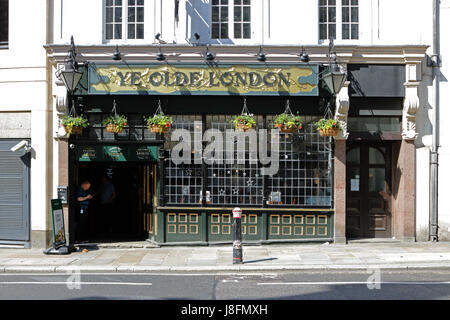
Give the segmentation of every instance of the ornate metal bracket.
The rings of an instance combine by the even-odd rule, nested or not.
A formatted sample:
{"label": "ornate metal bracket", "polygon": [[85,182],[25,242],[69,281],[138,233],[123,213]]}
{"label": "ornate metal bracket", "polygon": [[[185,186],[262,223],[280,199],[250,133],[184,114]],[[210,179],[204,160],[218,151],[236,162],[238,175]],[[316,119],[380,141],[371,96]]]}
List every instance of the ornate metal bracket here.
{"label": "ornate metal bracket", "polygon": [[418,94],[419,81],[409,81],[404,84],[405,88],[405,97],[403,106],[402,125],[402,138],[405,140],[414,140],[417,138],[418,134],[416,130],[416,115],[420,106],[420,102]]}
{"label": "ornate metal bracket", "polygon": [[346,81],[341,89],[339,93],[336,97],[336,104],[335,119],[339,121],[341,125],[341,129],[339,133],[335,138],[335,140],[346,140],[349,134],[347,130],[347,125],[348,113],[350,105],[350,101],[349,92],[350,81]]}

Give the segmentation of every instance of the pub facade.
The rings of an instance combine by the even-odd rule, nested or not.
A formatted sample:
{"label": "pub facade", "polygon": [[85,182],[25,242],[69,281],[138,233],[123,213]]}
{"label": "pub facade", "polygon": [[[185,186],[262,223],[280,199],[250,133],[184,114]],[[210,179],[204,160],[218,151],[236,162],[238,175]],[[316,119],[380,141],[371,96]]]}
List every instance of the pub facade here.
{"label": "pub facade", "polygon": [[[391,238],[409,241],[415,239],[415,162],[416,112],[418,107],[420,82],[417,78],[426,48],[422,46],[393,46],[374,49],[355,46],[335,46],[337,60],[346,77],[336,95],[323,80],[330,63],[330,48],[323,46],[294,47],[264,46],[265,61],[259,61],[247,52],[262,50],[257,46],[130,46],[120,47],[121,60],[98,56],[108,48],[77,45],[76,50],[81,79],[74,93],[68,96],[60,80],[54,86],[62,94],[55,107],[60,117],[70,112],[85,116],[90,124],[78,135],[66,135],[59,119],[58,144],[59,185],[69,187],[65,212],[71,241],[76,241],[76,191],[82,180],[89,180],[94,190],[100,188],[101,177],[106,175],[114,185],[117,194],[111,215],[95,215],[96,206],[93,200],[90,238],[99,241],[128,240],[149,240],[163,245],[227,243],[232,241],[232,209],[239,206],[243,212],[243,240],[249,243],[298,242],[326,242],[345,243],[348,239]],[[299,131],[286,133],[275,130],[275,118],[288,109],[301,116],[302,126]],[[245,133],[244,142],[240,145],[232,119],[244,111],[255,119],[255,129]],[[163,113],[173,120],[167,133],[153,133],[145,121],[156,113]],[[321,136],[315,122],[325,116],[341,123],[341,130],[336,137]],[[127,122],[121,133],[108,133],[103,120],[114,112],[126,116]],[[67,58],[68,45],[47,46],[49,58],[57,69]],[[114,233],[102,237],[101,231],[106,219],[113,219]],[[156,61],[139,52],[152,52],[155,57],[162,52],[171,52],[164,61]],[[312,58],[306,62],[286,53],[303,50]],[[206,60],[208,53],[214,53],[214,60]],[[267,174],[273,164],[277,170]],[[185,161],[174,161],[177,156]],[[360,61],[363,55],[369,61]],[[211,154],[211,145],[217,146]]]}

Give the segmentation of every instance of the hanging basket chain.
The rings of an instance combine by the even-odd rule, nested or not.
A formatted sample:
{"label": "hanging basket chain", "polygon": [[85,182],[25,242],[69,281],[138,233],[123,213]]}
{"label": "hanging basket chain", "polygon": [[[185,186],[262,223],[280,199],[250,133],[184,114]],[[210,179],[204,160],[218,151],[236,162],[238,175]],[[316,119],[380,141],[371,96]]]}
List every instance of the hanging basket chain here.
{"label": "hanging basket chain", "polygon": [[250,115],[249,108],[248,110],[246,98],[244,98],[243,108],[241,114],[242,115]]}
{"label": "hanging basket chain", "polygon": [[293,113],[290,108],[290,101],[288,98],[286,101],[286,107],[284,113],[288,115],[293,115]]}
{"label": "hanging basket chain", "polygon": [[71,108],[69,112],[69,116],[76,117],[77,117],[77,113],[76,112],[74,100],[72,100],[72,104]]}
{"label": "hanging basket chain", "polygon": [[115,100],[113,100],[113,107],[111,113],[115,116],[113,117],[117,117],[117,104]]}
{"label": "hanging basket chain", "polygon": [[154,115],[155,116],[159,114],[164,115],[161,105],[161,100],[158,100],[158,107],[155,112]]}
{"label": "hanging basket chain", "polygon": [[327,119],[332,119],[334,118],[333,114],[331,110],[331,105],[332,104],[328,103],[325,110],[325,114],[324,118]]}

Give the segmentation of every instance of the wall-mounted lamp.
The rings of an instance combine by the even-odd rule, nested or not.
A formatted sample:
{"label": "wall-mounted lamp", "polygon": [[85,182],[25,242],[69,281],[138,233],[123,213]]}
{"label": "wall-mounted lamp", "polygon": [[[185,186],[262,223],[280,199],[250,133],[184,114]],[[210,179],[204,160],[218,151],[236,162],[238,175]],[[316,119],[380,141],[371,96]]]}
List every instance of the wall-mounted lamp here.
{"label": "wall-mounted lamp", "polygon": [[116,45],[116,47],[112,57],[112,60],[116,61],[120,61],[122,58],[121,53],[120,53],[118,45]]}
{"label": "wall-mounted lamp", "polygon": [[265,62],[267,59],[265,54],[262,49],[262,46],[260,46],[259,53],[257,55],[257,60],[260,62]]}
{"label": "wall-mounted lamp", "polygon": [[162,52],[160,47],[159,50],[159,51],[157,55],[156,56],[156,60],[159,61],[165,61],[166,59],[165,55]]}
{"label": "wall-mounted lamp", "polygon": [[310,58],[304,47],[302,47],[302,51],[300,55],[300,61],[304,63],[308,63],[310,60]]}
{"label": "wall-mounted lamp", "polygon": [[205,60],[209,61],[213,61],[215,58],[216,57],[214,53],[209,50],[209,46],[207,46],[206,49],[205,56]]}
{"label": "wall-mounted lamp", "polygon": [[68,52],[68,56],[66,58],[64,62],[64,68],[58,69],[55,74],[57,78],[61,80],[64,84],[69,93],[73,93],[77,86],[81,78],[83,73],[78,70],[78,65],[76,61],[76,54],[73,35],[71,37],[71,41],[70,48]]}

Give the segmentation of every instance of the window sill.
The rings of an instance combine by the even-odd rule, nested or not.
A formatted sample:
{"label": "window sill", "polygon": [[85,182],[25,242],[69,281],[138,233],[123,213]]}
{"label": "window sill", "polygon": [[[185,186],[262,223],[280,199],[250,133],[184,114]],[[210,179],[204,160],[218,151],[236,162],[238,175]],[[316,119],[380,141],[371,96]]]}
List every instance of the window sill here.
{"label": "window sill", "polygon": [[9,49],[9,45],[7,44],[1,44],[0,46],[0,50],[8,50]]}

